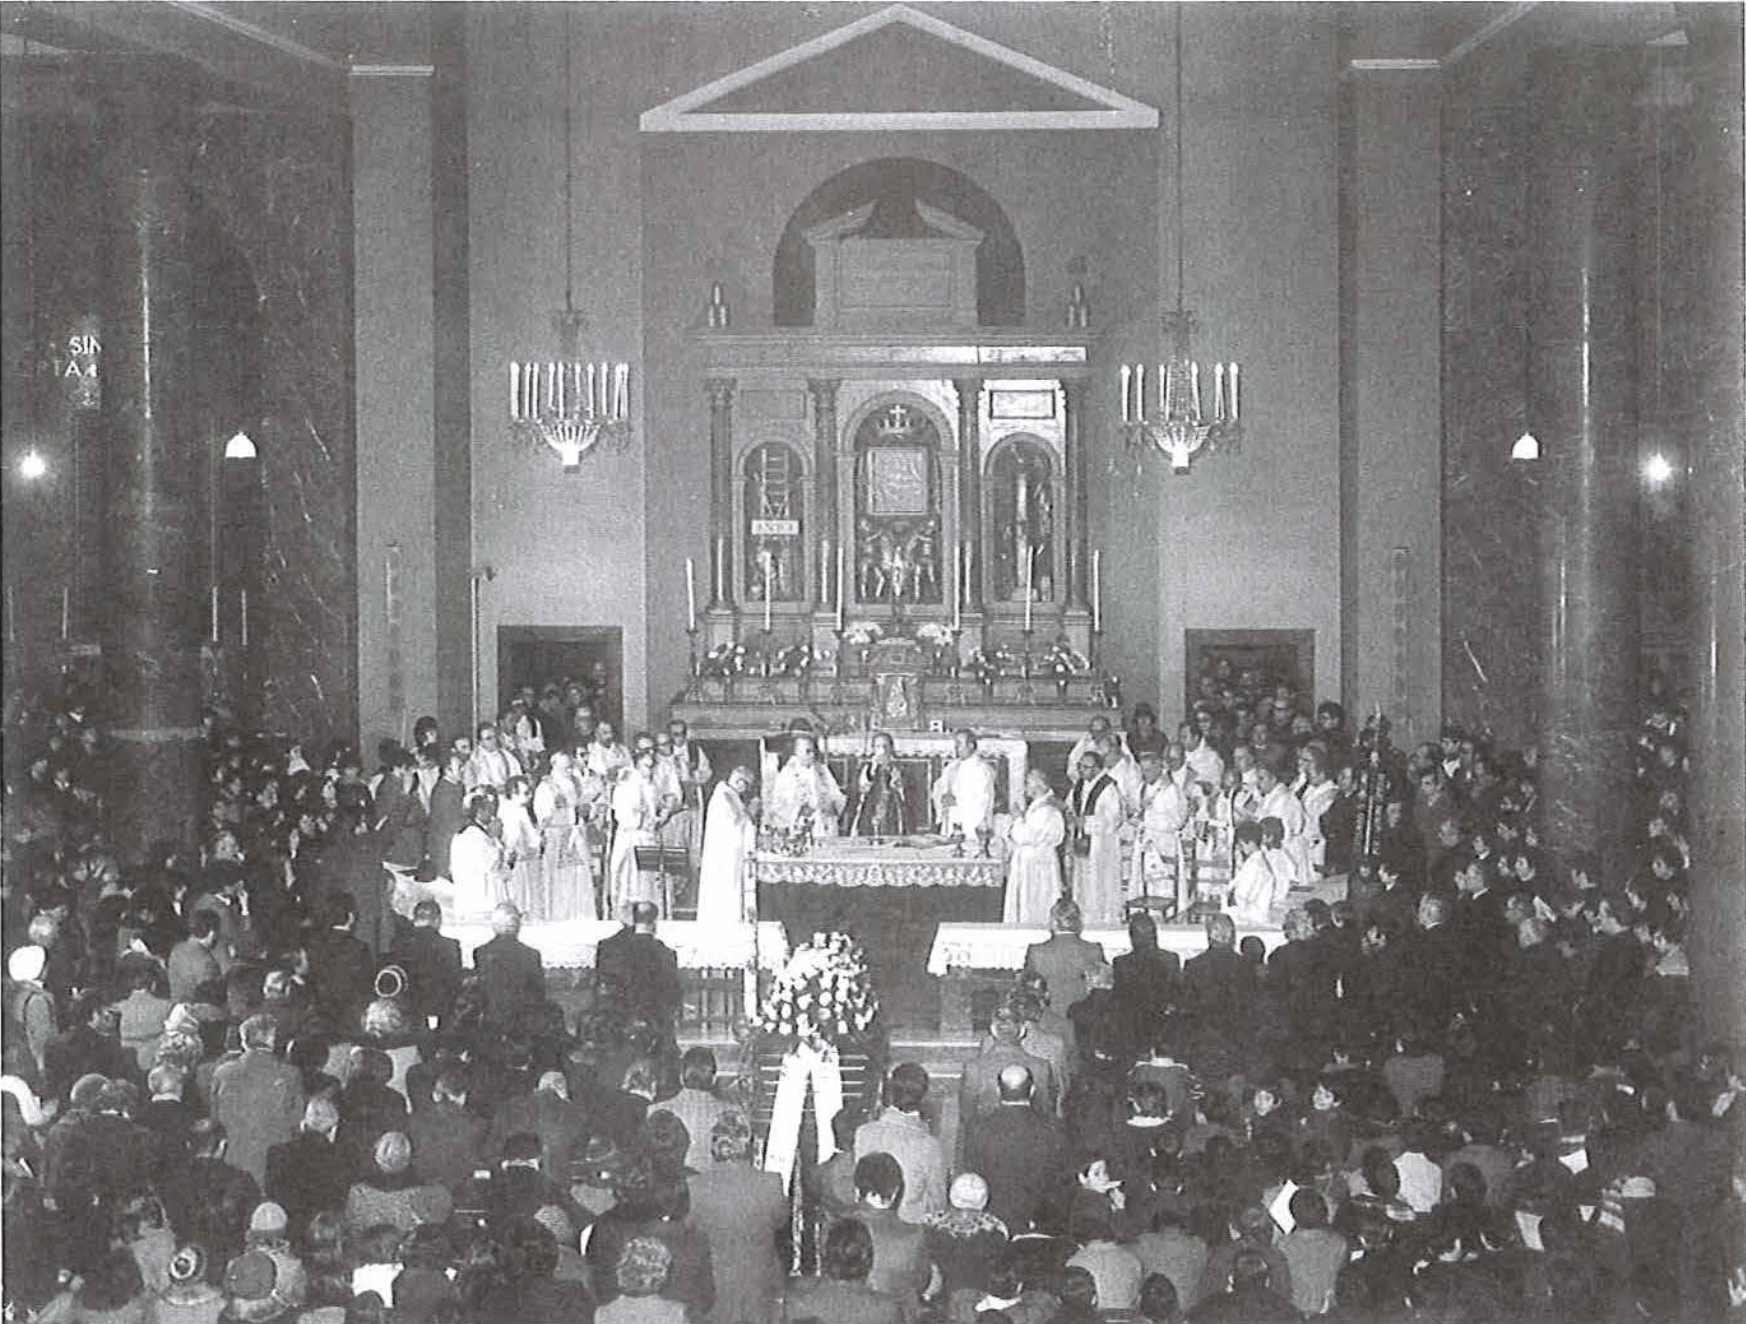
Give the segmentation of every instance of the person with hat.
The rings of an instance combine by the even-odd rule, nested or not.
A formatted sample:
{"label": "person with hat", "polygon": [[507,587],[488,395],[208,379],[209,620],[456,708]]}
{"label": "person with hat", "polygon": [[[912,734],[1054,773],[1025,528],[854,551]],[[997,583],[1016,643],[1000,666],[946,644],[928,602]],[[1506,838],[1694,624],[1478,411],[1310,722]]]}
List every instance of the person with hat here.
{"label": "person with hat", "polygon": [[419,1184],[411,1172],[412,1143],[402,1131],[388,1131],[377,1140],[373,1151],[374,1172],[354,1182],[345,1199],[345,1223],[353,1232],[387,1223],[406,1232],[422,1223],[445,1223],[453,1209],[453,1198],[447,1188],[436,1184]]}
{"label": "person with hat", "polygon": [[708,1138],[709,1161],[690,1181],[691,1221],[703,1232],[711,1248],[716,1278],[716,1303],[706,1318],[709,1324],[769,1324],[774,1319],[781,1291],[782,1267],[776,1239],[789,1222],[789,1205],[780,1176],[754,1166],[752,1128],[742,1112],[729,1108],[715,1117]]}
{"label": "person with hat", "polygon": [[34,1085],[43,1083],[43,1051],[56,1032],[56,1010],[54,998],[42,983],[47,957],[45,949],[37,944],[25,944],[10,952],[7,965],[8,983],[4,993],[6,1015],[5,1064],[7,1070]]}
{"label": "person with hat", "polygon": [[927,1255],[938,1270],[941,1278],[940,1295],[948,1301],[957,1290],[982,1286],[1006,1254],[1009,1234],[1006,1224],[988,1211],[989,1185],[978,1173],[966,1171],[956,1175],[948,1191],[949,1208],[922,1219]]}

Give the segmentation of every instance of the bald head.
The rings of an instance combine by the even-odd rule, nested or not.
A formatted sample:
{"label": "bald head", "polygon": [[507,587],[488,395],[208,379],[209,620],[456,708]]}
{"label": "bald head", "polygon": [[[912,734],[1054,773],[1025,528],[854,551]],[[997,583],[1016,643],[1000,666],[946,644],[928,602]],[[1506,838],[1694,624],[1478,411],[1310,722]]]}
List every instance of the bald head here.
{"label": "bald head", "polygon": [[997,1077],[998,1096],[1001,1103],[1026,1104],[1030,1101],[1033,1087],[1031,1071],[1023,1065],[1014,1063],[1002,1068]]}

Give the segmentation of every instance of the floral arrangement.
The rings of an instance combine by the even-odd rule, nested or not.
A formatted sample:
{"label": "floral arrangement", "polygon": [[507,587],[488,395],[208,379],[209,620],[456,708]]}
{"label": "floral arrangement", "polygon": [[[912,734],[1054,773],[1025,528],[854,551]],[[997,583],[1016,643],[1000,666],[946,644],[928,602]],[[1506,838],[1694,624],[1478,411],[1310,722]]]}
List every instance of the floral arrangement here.
{"label": "floral arrangement", "polygon": [[699,662],[700,675],[711,677],[726,678],[742,674],[746,667],[747,649],[742,643],[722,643],[711,648]]}
{"label": "floral arrangement", "polygon": [[1043,670],[1059,681],[1088,672],[1090,665],[1086,657],[1074,649],[1066,637],[1062,635],[1053,642],[1043,659]]}
{"label": "floral arrangement", "polygon": [[968,662],[968,670],[984,685],[990,685],[1001,675],[1015,665],[1015,659],[1007,649],[998,646],[991,650],[975,649]]}
{"label": "floral arrangement", "polygon": [[867,1031],[877,1015],[879,1006],[861,946],[844,932],[813,933],[811,941],[797,948],[774,983],[752,1025],[759,1033],[821,1044],[832,1043]]}
{"label": "floral arrangement", "polygon": [[848,626],[843,633],[843,642],[862,648],[869,647],[883,635],[883,629],[874,621],[860,621]]}
{"label": "floral arrangement", "polygon": [[802,677],[817,663],[817,654],[811,644],[803,642],[788,646],[777,654],[776,661],[777,668],[781,674],[792,677]]}
{"label": "floral arrangement", "polygon": [[798,858],[810,853],[814,837],[814,813],[811,805],[802,805],[792,826],[786,829],[771,827],[763,828],[760,833],[759,846],[764,851]]}
{"label": "floral arrangement", "polygon": [[935,648],[950,648],[955,641],[954,633],[948,626],[938,622],[927,622],[919,625],[915,632],[916,640]]}

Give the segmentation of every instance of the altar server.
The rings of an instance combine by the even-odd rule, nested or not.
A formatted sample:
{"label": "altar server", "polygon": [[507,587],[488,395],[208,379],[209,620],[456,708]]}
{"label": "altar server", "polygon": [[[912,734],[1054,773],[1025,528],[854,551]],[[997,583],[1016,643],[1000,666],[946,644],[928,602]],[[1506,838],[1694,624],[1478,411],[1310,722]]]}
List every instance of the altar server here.
{"label": "altar server", "polygon": [[767,823],[780,831],[790,831],[799,823],[806,812],[810,811],[813,837],[836,837],[839,833],[839,821],[847,800],[830,770],[819,757],[816,740],[811,735],[796,733],[792,754],[771,785],[767,806]]}
{"label": "altar server", "polygon": [[1051,909],[1062,896],[1059,848],[1065,838],[1066,819],[1043,771],[1033,768],[1027,773],[1024,784],[1026,804],[1023,814],[1012,820],[1007,831],[1011,846],[1003,919],[1004,923],[1035,926],[1047,923]]}
{"label": "altar server", "polygon": [[1283,848],[1292,858],[1294,875],[1298,877],[1308,877],[1310,844],[1306,832],[1307,822],[1304,806],[1284,780],[1286,770],[1283,751],[1275,748],[1268,751],[1268,756],[1256,767],[1256,789],[1260,797],[1256,812],[1256,819],[1275,818],[1280,820],[1284,834]]}
{"label": "altar server", "polygon": [[955,758],[948,763],[935,783],[932,794],[937,820],[946,835],[972,840],[980,833],[991,829],[995,794],[995,777],[993,767],[979,754],[976,735],[966,728],[955,733]]}
{"label": "altar server", "polygon": [[636,867],[635,850],[639,847],[652,847],[658,844],[659,801],[653,779],[656,755],[653,746],[638,750],[631,766],[621,772],[612,792],[611,805],[614,829],[609,869],[609,903],[611,916],[625,916],[635,901],[657,901],[654,884]]}
{"label": "altar server", "polygon": [[1157,752],[1142,755],[1141,820],[1138,847],[1138,872],[1148,895],[1174,895],[1176,862],[1180,852],[1181,836],[1190,823],[1193,807],[1189,796],[1173,776],[1168,775],[1163,758]]}
{"label": "altar server", "polygon": [[1226,911],[1238,924],[1263,925],[1270,923],[1273,908],[1285,900],[1296,877],[1290,856],[1281,846],[1283,830],[1277,819],[1268,818],[1259,823],[1241,823],[1235,833],[1238,864],[1227,901]]}
{"label": "altar server", "polygon": [[747,802],[753,783],[751,771],[743,765],[734,768],[727,778],[714,787],[705,820],[696,919],[702,925],[737,923],[745,918],[745,882],[748,862],[756,844],[756,827]]}
{"label": "altar server", "polygon": [[1114,780],[1103,770],[1101,757],[1094,752],[1083,753],[1078,764],[1079,778],[1069,797],[1068,818],[1072,834],[1072,891],[1088,926],[1097,927],[1119,925],[1122,917],[1121,847],[1119,838],[1124,816],[1121,793]]}

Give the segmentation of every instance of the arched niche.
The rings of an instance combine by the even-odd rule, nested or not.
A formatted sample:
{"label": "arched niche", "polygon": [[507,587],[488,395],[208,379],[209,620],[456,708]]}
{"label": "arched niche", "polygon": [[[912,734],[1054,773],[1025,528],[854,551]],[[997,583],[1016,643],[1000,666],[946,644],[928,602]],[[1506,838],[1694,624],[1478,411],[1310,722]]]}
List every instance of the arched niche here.
{"label": "arched niche", "polygon": [[807,488],[810,480],[800,450],[778,439],[755,442],[745,451],[740,464],[741,500],[740,546],[743,550],[741,575],[746,602],[801,603],[807,593]]}
{"label": "arched niche", "polygon": [[861,604],[943,605],[945,598],[943,553],[948,537],[945,477],[941,454],[952,438],[948,424],[929,401],[908,392],[885,392],[868,402],[847,421],[853,461],[854,597]]}
{"label": "arched niche", "polygon": [[1061,510],[1060,468],[1054,449],[1042,437],[1020,432],[1005,436],[988,454],[983,479],[989,586],[993,601],[1019,603],[1025,601],[1026,553],[1034,555],[1030,570],[1031,597],[1036,602],[1054,602],[1062,576],[1058,558],[1060,545],[1058,516]]}
{"label": "arched niche", "polygon": [[881,238],[914,238],[929,233],[916,204],[953,216],[984,235],[976,254],[976,305],[978,326],[1011,326],[1023,324],[1025,314],[1024,262],[1016,231],[999,203],[969,177],[947,166],[918,158],[890,157],[864,162],[847,168],[818,185],[791,215],[776,248],[773,270],[774,319],[777,326],[813,326],[816,297],[815,255],[805,233],[821,223],[871,205],[863,236]]}

